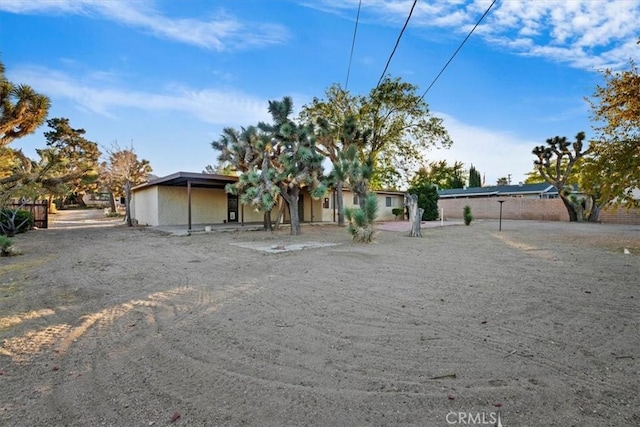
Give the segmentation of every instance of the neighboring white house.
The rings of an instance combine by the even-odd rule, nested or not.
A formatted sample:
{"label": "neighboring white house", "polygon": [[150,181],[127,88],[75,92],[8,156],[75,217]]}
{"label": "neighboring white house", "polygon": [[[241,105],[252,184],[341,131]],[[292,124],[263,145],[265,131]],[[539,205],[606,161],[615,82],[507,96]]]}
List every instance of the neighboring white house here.
{"label": "neighboring white house", "polygon": [[[177,172],[170,175],[153,179],[132,189],[132,217],[142,225],[158,226],[167,225],[185,225],[190,229],[196,225],[200,226],[227,223],[255,223],[263,221],[263,213],[250,206],[242,205],[236,196],[226,193],[224,188],[228,184],[237,182],[238,178],[234,176],[184,172]],[[300,195],[298,205],[301,222],[337,222],[337,214],[334,190],[329,191],[324,198],[313,200],[307,191],[303,190]],[[391,209],[403,207],[405,193],[392,191],[376,191],[378,199],[378,220],[390,220],[395,218]],[[358,206],[358,199],[348,190],[343,193],[344,207]],[[284,209],[284,222],[288,221],[288,209]]]}

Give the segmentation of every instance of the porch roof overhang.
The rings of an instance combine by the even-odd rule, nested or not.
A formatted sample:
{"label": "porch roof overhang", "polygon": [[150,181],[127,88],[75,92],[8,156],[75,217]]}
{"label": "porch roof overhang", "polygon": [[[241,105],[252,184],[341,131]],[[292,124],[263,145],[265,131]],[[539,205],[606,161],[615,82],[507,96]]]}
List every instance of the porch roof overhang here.
{"label": "porch roof overhang", "polygon": [[155,186],[167,186],[188,187],[186,186],[205,188],[224,188],[226,184],[234,183],[238,181],[238,177],[233,176],[186,172],[177,172],[166,176],[153,179],[132,189],[134,191],[148,187]]}
{"label": "porch roof overhang", "polygon": [[233,176],[186,172],[177,172],[166,176],[152,179],[145,183],[131,189],[133,192],[154,186],[175,187],[185,187],[187,194],[187,207],[188,229],[189,233],[192,229],[192,188],[198,187],[199,188],[224,189],[227,184],[238,182],[238,177]]}

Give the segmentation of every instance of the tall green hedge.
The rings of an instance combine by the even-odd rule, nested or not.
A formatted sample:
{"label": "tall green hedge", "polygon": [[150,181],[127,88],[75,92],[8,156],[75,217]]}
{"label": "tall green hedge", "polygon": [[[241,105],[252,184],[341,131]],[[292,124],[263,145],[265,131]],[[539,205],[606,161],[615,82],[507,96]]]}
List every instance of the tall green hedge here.
{"label": "tall green hedge", "polygon": [[436,186],[430,183],[422,181],[424,182],[415,183],[408,190],[408,194],[414,194],[418,196],[418,207],[424,209],[422,220],[429,221],[437,220],[439,216],[438,208],[438,204],[437,204],[439,197]]}

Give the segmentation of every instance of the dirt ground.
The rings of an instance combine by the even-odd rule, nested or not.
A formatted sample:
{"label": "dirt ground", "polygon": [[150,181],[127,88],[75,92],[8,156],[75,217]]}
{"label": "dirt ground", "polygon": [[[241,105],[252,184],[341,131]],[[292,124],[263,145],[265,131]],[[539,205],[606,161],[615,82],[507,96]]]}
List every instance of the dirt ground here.
{"label": "dirt ground", "polygon": [[[640,226],[623,226],[505,221],[500,232],[496,221],[424,229],[422,238],[409,238],[404,231],[379,231],[376,244],[355,245],[345,230],[332,226],[303,226],[303,236],[291,237],[287,232],[211,232],[179,237],[144,228],[128,229],[106,220],[75,219],[59,214],[56,228],[29,232],[14,239],[22,255],[0,259],[0,426],[181,426],[433,426],[466,425],[539,426],[640,426]],[[259,243],[280,251],[269,253],[250,248]]]}

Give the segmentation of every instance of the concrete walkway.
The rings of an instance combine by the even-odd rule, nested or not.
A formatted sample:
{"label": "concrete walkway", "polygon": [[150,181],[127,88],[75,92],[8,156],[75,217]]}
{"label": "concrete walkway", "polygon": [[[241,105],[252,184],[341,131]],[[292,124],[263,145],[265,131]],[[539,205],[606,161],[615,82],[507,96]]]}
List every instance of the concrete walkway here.
{"label": "concrete walkway", "polygon": [[[376,224],[376,229],[386,231],[410,232],[411,228],[411,223],[407,220],[399,220],[395,221],[387,221]],[[421,228],[434,228],[443,226],[462,225],[465,223],[461,220],[447,220],[442,222],[438,220],[439,221],[421,221]]]}
{"label": "concrete walkway", "polygon": [[[164,225],[151,227],[151,229],[173,235],[184,236],[195,233],[216,232],[253,231],[259,231],[263,229],[263,224],[261,223],[247,223],[243,224],[237,223],[211,224],[193,224],[190,233],[186,225]],[[408,232],[411,228],[409,221],[404,220],[380,221],[375,226],[377,230],[387,231]],[[445,226],[460,225],[464,224],[462,220],[451,220],[447,221],[423,221],[420,228],[431,228]],[[337,223],[331,222],[315,222],[313,223],[302,223],[301,226],[315,226],[334,225]],[[281,224],[280,227],[288,227],[288,224]]]}

